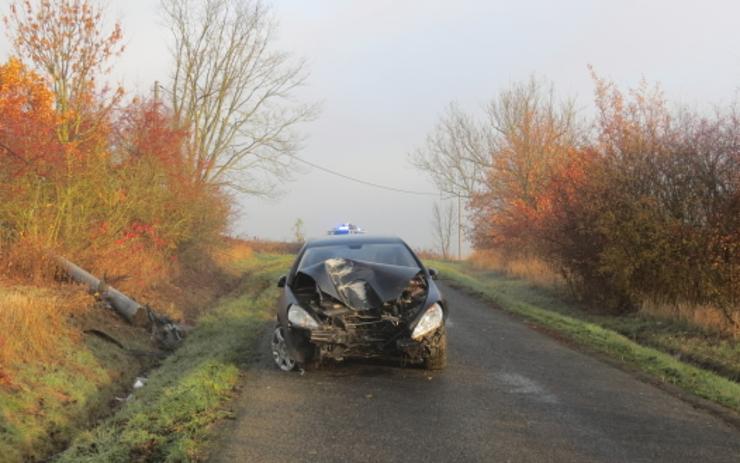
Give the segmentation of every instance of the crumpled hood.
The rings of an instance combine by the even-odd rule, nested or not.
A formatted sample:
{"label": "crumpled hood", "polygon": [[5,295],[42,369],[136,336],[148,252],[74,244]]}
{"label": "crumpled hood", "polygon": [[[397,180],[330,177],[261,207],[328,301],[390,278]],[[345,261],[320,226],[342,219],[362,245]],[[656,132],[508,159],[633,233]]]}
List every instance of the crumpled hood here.
{"label": "crumpled hood", "polygon": [[311,277],[316,283],[319,290],[333,297],[348,307],[358,311],[362,311],[380,308],[384,303],[396,300],[408,286],[411,279],[422,271],[418,268],[375,263],[341,258],[332,258],[305,268],[298,272]]}

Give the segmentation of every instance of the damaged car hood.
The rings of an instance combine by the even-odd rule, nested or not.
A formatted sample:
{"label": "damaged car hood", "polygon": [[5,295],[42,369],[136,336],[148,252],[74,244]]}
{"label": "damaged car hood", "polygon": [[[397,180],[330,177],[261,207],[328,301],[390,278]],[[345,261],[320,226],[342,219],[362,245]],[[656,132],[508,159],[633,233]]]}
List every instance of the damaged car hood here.
{"label": "damaged car hood", "polygon": [[340,258],[332,258],[302,269],[298,272],[296,276],[304,275],[309,277],[313,280],[320,291],[327,294],[348,307],[357,311],[363,311],[381,308],[384,303],[396,300],[409,285],[409,281],[421,273],[421,269],[414,267],[400,266]]}

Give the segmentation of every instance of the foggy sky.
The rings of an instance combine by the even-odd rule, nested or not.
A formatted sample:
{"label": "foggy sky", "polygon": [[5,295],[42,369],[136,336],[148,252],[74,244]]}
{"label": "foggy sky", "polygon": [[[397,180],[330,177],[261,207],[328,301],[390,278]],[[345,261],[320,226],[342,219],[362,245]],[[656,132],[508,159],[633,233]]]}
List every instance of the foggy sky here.
{"label": "foggy sky", "polygon": [[[324,109],[318,119],[300,128],[307,138],[300,157],[346,174],[389,186],[435,192],[435,185],[408,163],[407,153],[419,146],[451,100],[474,112],[509,83],[526,79],[533,73],[551,79],[560,95],[575,97],[585,116],[591,111],[593,86],[586,66],[591,63],[597,72],[623,86],[636,85],[641,78],[661,82],[669,99],[704,109],[735,99],[740,85],[740,1],[614,0],[549,1],[421,0],[410,1],[278,0],[273,3],[279,23],[279,47],[307,60],[311,77],[298,96],[305,101],[322,101]],[[240,197],[239,214],[233,225],[233,233],[277,239],[290,238],[294,220],[302,218],[308,236],[319,236],[336,223],[353,221],[372,233],[399,234],[415,247],[431,247],[431,210],[435,198],[405,195],[360,185],[316,170],[304,169],[275,201]],[[168,35],[162,24],[157,0],[109,1],[111,16],[121,18],[128,49],[115,69],[114,80],[121,80],[130,94],[148,92],[154,80],[166,81],[170,60],[167,48]],[[0,53],[5,59],[9,52],[4,35],[0,40]],[[3,14],[9,3],[3,0]]]}

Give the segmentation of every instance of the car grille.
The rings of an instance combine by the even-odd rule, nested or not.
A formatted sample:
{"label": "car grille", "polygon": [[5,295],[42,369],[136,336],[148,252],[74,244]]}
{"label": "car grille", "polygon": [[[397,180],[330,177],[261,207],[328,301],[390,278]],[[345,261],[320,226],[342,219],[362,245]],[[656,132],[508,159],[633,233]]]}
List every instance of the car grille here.
{"label": "car grille", "polygon": [[311,331],[311,341],[318,342],[341,344],[351,349],[358,348],[365,349],[382,350],[391,345],[401,332],[403,328],[389,320],[373,315],[363,315],[352,313],[335,318],[336,325],[324,326],[320,329]]}

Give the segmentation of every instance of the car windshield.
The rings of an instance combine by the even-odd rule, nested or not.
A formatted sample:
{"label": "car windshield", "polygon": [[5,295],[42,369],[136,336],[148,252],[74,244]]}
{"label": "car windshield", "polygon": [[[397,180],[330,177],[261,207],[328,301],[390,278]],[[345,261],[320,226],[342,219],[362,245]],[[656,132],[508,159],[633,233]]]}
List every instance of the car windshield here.
{"label": "car windshield", "polygon": [[418,268],[419,266],[417,262],[409,250],[401,243],[349,243],[347,244],[334,244],[310,247],[306,249],[299,265],[299,269],[305,268],[331,258],[342,258],[377,263]]}

